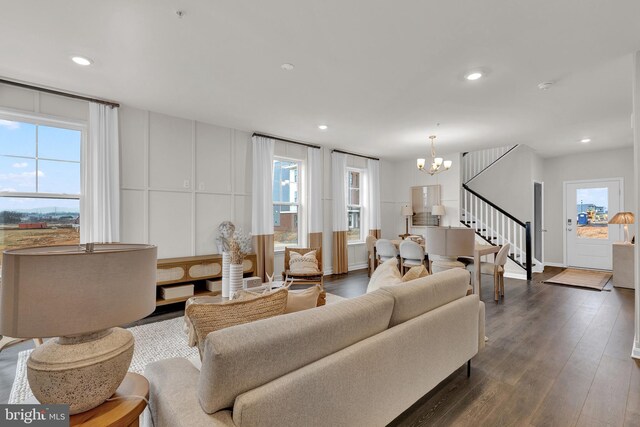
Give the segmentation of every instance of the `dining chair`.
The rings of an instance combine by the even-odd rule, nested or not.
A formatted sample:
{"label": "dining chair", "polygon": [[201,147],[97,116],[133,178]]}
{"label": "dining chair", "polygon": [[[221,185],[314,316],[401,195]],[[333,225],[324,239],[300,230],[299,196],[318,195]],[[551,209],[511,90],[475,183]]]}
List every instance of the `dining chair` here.
{"label": "dining chair", "polygon": [[[479,267],[482,274],[493,274],[494,278],[494,300],[498,301],[501,297],[504,298],[504,272],[506,263],[510,248],[510,243],[505,243],[495,256],[494,262],[481,262]],[[475,268],[477,268],[474,263],[470,263],[466,267],[472,274],[475,272]]]}
{"label": "dining chair", "polygon": [[398,258],[398,250],[394,244],[390,240],[386,239],[378,239],[375,244],[375,249],[377,256],[377,261],[379,264],[392,258]]}
{"label": "dining chair", "polygon": [[[422,246],[412,240],[406,239],[401,242],[399,246],[400,257],[401,261],[401,270],[404,275],[405,269],[410,268],[416,266],[424,265],[425,259],[425,251]],[[429,269],[427,265],[427,270]]]}
{"label": "dining chair", "polygon": [[368,276],[370,277],[373,272],[377,268],[376,251],[375,246],[378,239],[372,235],[368,235],[365,241],[368,255],[367,256],[368,261],[367,266]]}

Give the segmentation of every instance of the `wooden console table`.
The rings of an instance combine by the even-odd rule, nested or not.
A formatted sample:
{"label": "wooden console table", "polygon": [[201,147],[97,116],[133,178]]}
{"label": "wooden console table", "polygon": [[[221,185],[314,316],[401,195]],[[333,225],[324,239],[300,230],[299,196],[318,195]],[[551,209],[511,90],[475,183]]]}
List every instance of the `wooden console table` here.
{"label": "wooden console table", "polygon": [[[176,303],[183,302],[191,297],[185,297],[169,299],[162,299],[160,296],[160,291],[159,287],[165,285],[174,285],[191,283],[194,284],[194,296],[210,296],[219,294],[221,291],[209,291],[206,287],[206,280],[217,279],[222,279],[222,255],[218,254],[210,255],[159,259],[157,263],[157,280],[158,292],[156,298],[156,306],[159,306]],[[255,276],[257,261],[256,254],[249,254],[245,256],[243,264],[243,276],[248,277]]]}

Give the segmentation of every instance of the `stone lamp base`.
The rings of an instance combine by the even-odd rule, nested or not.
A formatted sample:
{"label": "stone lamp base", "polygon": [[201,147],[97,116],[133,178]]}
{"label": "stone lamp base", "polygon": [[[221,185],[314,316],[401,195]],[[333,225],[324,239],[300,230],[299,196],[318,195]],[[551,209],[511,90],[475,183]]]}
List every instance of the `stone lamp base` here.
{"label": "stone lamp base", "polygon": [[134,347],[134,341],[132,333],[122,328],[112,328],[104,331],[72,337],[62,337],[48,341],[34,350],[27,361],[27,375],[29,384],[35,397],[43,404],[70,404],[70,415],[86,411],[99,405],[112,396],[125,377],[132,359]]}

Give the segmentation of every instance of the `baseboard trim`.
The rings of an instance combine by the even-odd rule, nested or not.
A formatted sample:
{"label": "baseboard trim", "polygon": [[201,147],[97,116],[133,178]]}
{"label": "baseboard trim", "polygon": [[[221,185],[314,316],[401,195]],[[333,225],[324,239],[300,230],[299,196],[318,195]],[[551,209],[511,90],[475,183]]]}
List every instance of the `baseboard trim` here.
{"label": "baseboard trim", "polygon": [[528,279],[527,278],[526,273],[522,273],[510,272],[506,271],[504,274],[505,277],[510,278],[524,280]]}
{"label": "baseboard trim", "polygon": [[349,272],[357,270],[367,269],[367,263],[361,263],[363,264],[359,264],[351,265],[347,268]]}
{"label": "baseboard trim", "polygon": [[[349,265],[348,268],[348,272],[350,272],[358,270],[362,270],[367,269],[367,265],[368,264],[364,263],[363,264],[359,264]],[[332,269],[328,269],[323,272],[325,276],[330,276],[334,274]]]}
{"label": "baseboard trim", "polygon": [[551,267],[555,267],[566,268],[566,266],[564,263],[546,262],[544,264],[545,268],[547,266]]}
{"label": "baseboard trim", "polygon": [[631,356],[632,358],[640,360],[640,342],[636,341],[635,341]]}

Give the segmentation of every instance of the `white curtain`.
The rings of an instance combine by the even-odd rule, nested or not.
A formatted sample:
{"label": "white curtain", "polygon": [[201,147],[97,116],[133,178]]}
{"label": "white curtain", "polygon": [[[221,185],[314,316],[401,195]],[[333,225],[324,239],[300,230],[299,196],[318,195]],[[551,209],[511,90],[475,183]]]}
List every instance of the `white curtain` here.
{"label": "white curtain", "polygon": [[258,136],[254,136],[252,147],[253,168],[252,173],[252,229],[254,249],[257,257],[256,275],[266,281],[268,275],[272,275],[274,268],[274,234],[273,211],[273,169],[274,143],[273,139]]}
{"label": "white curtain", "polygon": [[308,230],[309,234],[316,233],[321,233],[323,230],[323,207],[322,200],[323,192],[322,188],[323,160],[323,153],[321,149],[309,147],[307,152],[308,186],[307,199],[308,209]]}
{"label": "white curtain", "polygon": [[347,184],[346,174],[347,156],[342,153],[332,152],[332,171],[333,223],[332,268],[333,274],[342,274],[348,272],[348,233],[347,200],[346,196]]}
{"label": "white curtain", "polygon": [[274,140],[272,139],[254,135],[252,152],[253,156],[252,187],[252,229],[251,231],[253,235],[268,235],[274,233],[273,212],[273,172]]}
{"label": "white curtain", "polygon": [[98,103],[90,103],[89,128],[87,142],[82,146],[81,161],[81,197],[80,201],[81,243],[94,242],[119,242],[120,191],[119,174],[119,150],[118,109]]}
{"label": "white curtain", "polygon": [[346,177],[347,169],[347,157],[344,153],[332,152],[332,181],[333,213],[332,217],[333,221],[333,231],[347,231],[348,229],[347,203],[346,192],[347,181]]}
{"label": "white curtain", "polygon": [[379,160],[367,159],[367,173],[368,177],[367,181],[368,199],[368,227],[371,234],[375,230],[381,230],[380,197],[380,164]]}

